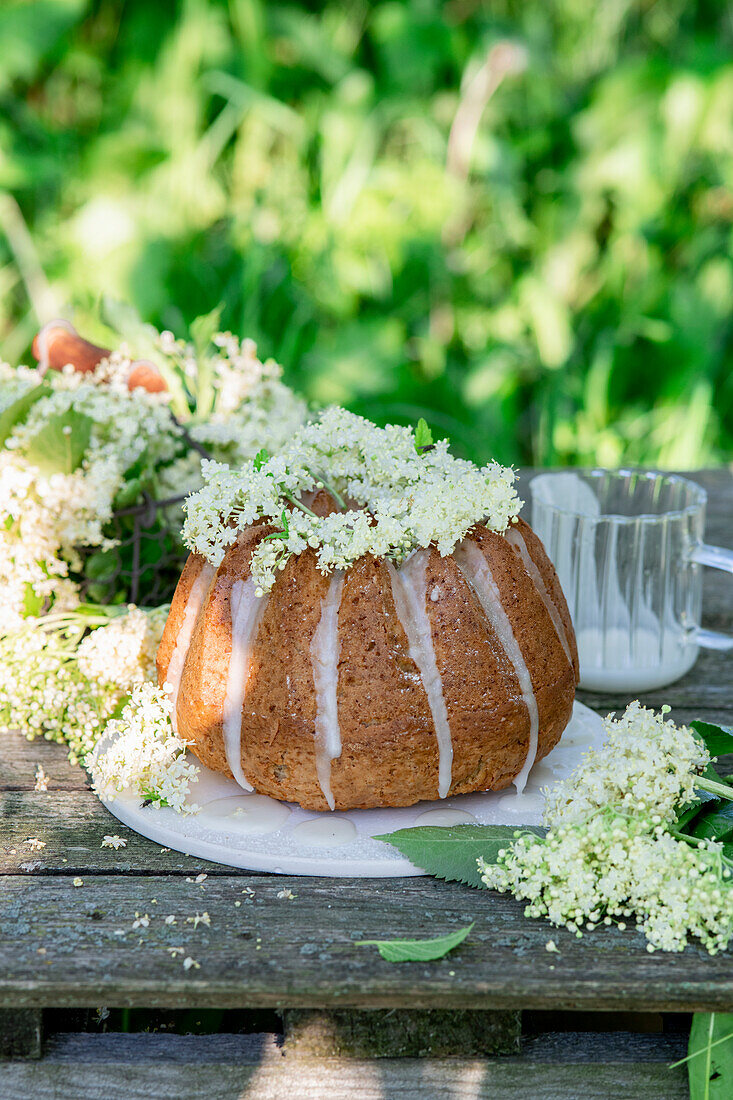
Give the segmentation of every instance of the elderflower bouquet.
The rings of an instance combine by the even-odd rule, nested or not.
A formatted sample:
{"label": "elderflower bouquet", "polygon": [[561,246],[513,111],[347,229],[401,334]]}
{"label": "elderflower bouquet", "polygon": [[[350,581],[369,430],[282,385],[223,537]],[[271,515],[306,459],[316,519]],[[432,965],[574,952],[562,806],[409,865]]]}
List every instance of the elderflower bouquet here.
{"label": "elderflower bouquet", "polygon": [[[204,487],[187,500],[183,536],[187,545],[217,566],[242,529],[259,520],[269,521],[275,530],[254,549],[250,568],[260,596],[271,587],[290,557],[314,548],[321,572],[345,569],[367,553],[400,562],[414,549],[435,544],[442,555],[447,555],[478,521],[497,531],[504,531],[521,507],[514,488],[514,470],[492,463],[480,468],[449,453],[447,439],[434,443],[424,420],[416,430],[392,425],[382,428],[341,408],[330,407],[313,423],[304,425],[278,454],[271,456],[264,450],[236,470],[215,462],[203,463]],[[321,488],[326,488],[338,507],[329,515],[317,515],[306,502]]]}
{"label": "elderflower bouquet", "polygon": [[[543,838],[525,832],[499,851],[496,863],[478,862],[484,884],[527,901],[526,916],[545,916],[552,924],[565,926],[578,935],[615,920],[624,928],[626,919],[634,918],[648,940],[647,950],[682,951],[689,935],[697,937],[712,955],[726,947],[733,933],[733,845],[717,839],[710,812],[703,809],[707,800],[730,807],[733,791],[711,768],[711,756],[699,734],[665,719],[666,707],[658,715],[633,701],[619,719],[609,716],[604,722],[607,738],[602,749],[590,751],[572,775],[548,789],[543,820],[549,831]],[[724,749],[733,750],[732,736]],[[691,826],[704,811],[697,828]]]}
{"label": "elderflower bouquet", "polygon": [[[697,938],[711,955],[725,949],[733,936],[733,786],[715,772],[712,753],[733,754],[733,731],[700,722],[681,728],[666,718],[669,706],[656,713],[634,701],[618,719],[612,713],[604,721],[606,740],[600,749],[587,752],[572,775],[545,790],[544,829],[488,825],[416,827],[378,836],[428,873],[443,879],[509,892],[526,903],[525,916],[546,918],[553,925],[565,927],[577,936],[614,922],[622,931],[631,920],[647,938],[647,950],[682,951],[690,935]],[[552,939],[547,950],[558,950]]]}
{"label": "elderflower bouquet", "polygon": [[167,615],[167,606],[155,609],[86,607],[73,612],[59,612],[25,620],[21,626],[0,636],[0,730],[18,730],[31,740],[40,737],[67,745],[72,762],[83,761],[96,744],[108,721],[120,714],[135,686],[155,679],[155,656]]}
{"label": "elderflower bouquet", "polygon": [[[141,386],[131,389],[136,363],[125,346],[101,359],[91,370],[78,374],[71,365],[42,374],[38,370],[0,364],[0,611],[4,630],[19,626],[26,616],[72,609],[84,595],[111,603],[127,597],[124,575],[133,557],[152,576],[159,561],[176,562],[183,550],[178,537],[180,513],[162,510],[142,520],[133,507],[142,500],[176,500],[201,484],[201,450],[229,463],[252,458],[263,445],[277,450],[306,417],[306,405],[281,382],[281,367],[258,360],[254,343],[211,330],[212,318],[193,326],[197,341],[190,345],[144,326],[139,342],[160,382],[154,393]],[[152,524],[151,538],[140,541],[139,523]],[[64,324],[62,331],[97,352]]]}

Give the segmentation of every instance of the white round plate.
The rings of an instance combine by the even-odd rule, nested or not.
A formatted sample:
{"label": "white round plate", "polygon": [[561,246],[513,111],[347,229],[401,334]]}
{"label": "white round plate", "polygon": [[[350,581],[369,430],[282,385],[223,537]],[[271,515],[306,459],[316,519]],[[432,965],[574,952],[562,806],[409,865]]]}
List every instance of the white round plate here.
{"label": "white round plate", "polygon": [[414,876],[425,873],[399,854],[391,845],[371,839],[376,835],[419,825],[450,825],[464,823],[522,825],[540,825],[544,800],[540,789],[571,774],[585,751],[602,743],[603,731],[600,716],[576,700],[570,722],[558,746],[532,770],[524,794],[518,797],[513,788],[498,792],[466,794],[407,807],[320,813],[242,790],[236,782],[200,765],[200,777],[192,786],[191,801],[201,807],[196,814],[179,814],[168,808],[143,807],[140,797],[125,791],[113,801],[102,800],[109,811],[124,824],[165,847],[233,867],[274,873],[336,877],[381,877]]}

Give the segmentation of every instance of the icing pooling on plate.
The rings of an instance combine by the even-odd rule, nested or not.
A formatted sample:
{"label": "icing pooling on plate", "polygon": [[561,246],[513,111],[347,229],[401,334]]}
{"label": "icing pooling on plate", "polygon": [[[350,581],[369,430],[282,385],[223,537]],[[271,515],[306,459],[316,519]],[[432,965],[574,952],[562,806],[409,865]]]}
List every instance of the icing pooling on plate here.
{"label": "icing pooling on plate", "polygon": [[545,585],[539,570],[530,554],[525,541],[520,532],[510,527],[507,531],[505,537],[510,544],[518,550],[525,569],[542,600],[549,614],[556,633],[571,666],[573,665],[573,659],[566,631],[558,609]]}
{"label": "icing pooling on plate", "polygon": [[216,571],[208,562],[204,563],[191,589],[185,607],[184,614],[170,661],[165,681],[171,685],[171,719],[173,728],[177,733],[177,703],[185,660],[190,647],[193,634],[206,592]]}
{"label": "icing pooling on plate", "polygon": [[329,848],[338,847],[353,842],[357,837],[357,830],[355,824],[349,818],[329,816],[323,816],[306,820],[296,825],[292,831],[294,840],[309,847],[320,848]]}
{"label": "icing pooling on plate", "polygon": [[283,826],[291,816],[291,809],[288,805],[266,796],[257,794],[247,794],[216,799],[205,804],[202,808],[206,815],[215,825],[220,821],[222,828],[248,835],[262,835],[274,832]]}
{"label": "icing pooling on plate", "polygon": [[454,556],[456,563],[478,599],[499,641],[515,671],[523,700],[527,708],[530,721],[530,729],[528,750],[523,767],[513,781],[517,791],[521,794],[537,755],[539,724],[538,709],[529,671],[501,600],[499,590],[492,573],[480,548],[469,540],[464,540],[457,549]]}
{"label": "icing pooling on plate", "polygon": [[331,763],[341,755],[342,748],[337,706],[338,665],[340,646],[338,627],[338,616],[344,583],[345,573],[337,571],[332,575],[327,592],[321,603],[321,616],[310,646],[316,703],[315,734],[316,765],[319,782],[322,792],[331,810],[335,809],[335,802],[331,787]]}
{"label": "icing pooling on plate", "polygon": [[236,580],[233,585],[231,595],[232,647],[228,670],[226,692],[223,711],[223,737],[227,763],[235,779],[244,790],[252,791],[253,787],[246,778],[241,766],[242,746],[242,714],[251,662],[252,645],[267,603],[267,597],[256,597],[256,584],[249,576],[246,580]]}
{"label": "icing pooling on plate", "polygon": [[410,656],[417,666],[428,700],[438,743],[439,755],[439,774],[438,793],[440,798],[446,798],[450,789],[452,777],[453,747],[441,677],[436,662],[429,618],[426,612],[427,587],[426,574],[428,551],[420,550],[411,556],[399,570],[387,562],[396,611],[407,636]]}

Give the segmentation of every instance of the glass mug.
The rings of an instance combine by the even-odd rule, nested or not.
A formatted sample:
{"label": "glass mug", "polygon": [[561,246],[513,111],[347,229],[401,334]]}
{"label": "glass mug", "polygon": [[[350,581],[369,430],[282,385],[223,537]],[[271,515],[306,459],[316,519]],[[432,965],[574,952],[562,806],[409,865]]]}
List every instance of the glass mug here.
{"label": "glass mug", "polygon": [[733,649],[733,637],[701,628],[702,564],[733,572],[733,551],[705,545],[703,540],[707,494],[699,485],[679,476],[648,471],[595,469],[539,474],[530,483],[531,523],[557,570],[576,631],[580,664],[580,687],[596,691],[629,693],[653,690],[679,679],[695,664],[699,646],[720,649]]}

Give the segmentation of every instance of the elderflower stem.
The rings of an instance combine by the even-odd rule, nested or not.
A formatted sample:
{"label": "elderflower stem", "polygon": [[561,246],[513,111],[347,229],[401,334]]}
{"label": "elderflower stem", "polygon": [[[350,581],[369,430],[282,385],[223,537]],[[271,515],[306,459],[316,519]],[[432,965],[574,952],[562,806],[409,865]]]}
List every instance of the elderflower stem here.
{"label": "elderflower stem", "polygon": [[345,500],[332,484],[323,477],[323,475],[319,475],[318,480],[321,481],[324,487],[334,499],[339,507],[343,511],[348,511]]}
{"label": "elderflower stem", "polygon": [[698,776],[695,780],[695,786],[726,799],[733,800],[733,787],[732,787]]}
{"label": "elderflower stem", "polygon": [[318,518],[314,512],[291,494],[285,492],[284,497],[295,507],[314,518]]}

